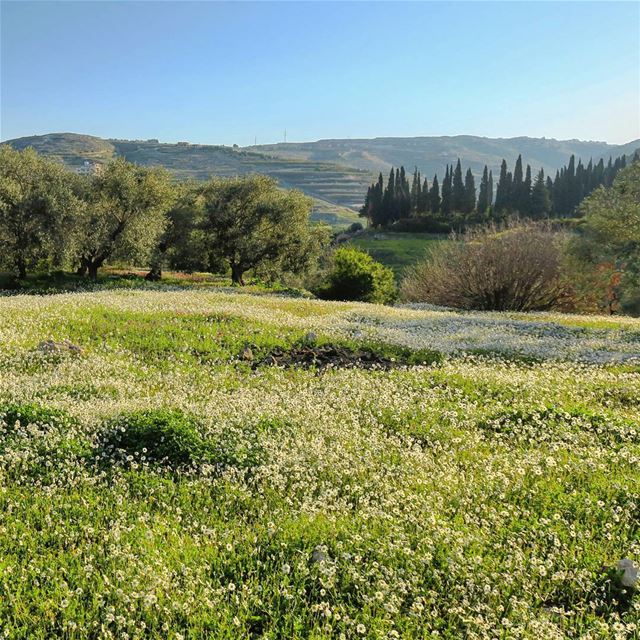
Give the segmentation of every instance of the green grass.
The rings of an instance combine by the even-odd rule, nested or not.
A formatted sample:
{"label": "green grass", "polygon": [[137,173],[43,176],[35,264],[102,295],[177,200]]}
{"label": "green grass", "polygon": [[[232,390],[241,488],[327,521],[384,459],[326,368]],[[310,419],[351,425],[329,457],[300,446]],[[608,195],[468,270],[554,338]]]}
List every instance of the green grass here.
{"label": "green grass", "polygon": [[[582,327],[578,344],[600,355],[604,339],[615,359],[608,365],[572,362],[573,334],[552,315],[536,314],[535,321],[555,329],[553,345],[541,344],[530,361],[496,357],[512,343],[492,314],[483,314],[455,344],[506,343],[487,350],[491,357],[448,352],[445,322],[467,322],[469,316],[355,304],[232,293],[209,288],[125,290],[0,298],[0,630],[11,640],[134,638],[140,639],[333,638],[504,638],[635,638],[640,620],[639,593],[623,588],[615,568],[620,558],[640,559],[640,369],[614,354],[632,354],[640,321],[621,318],[607,326]],[[318,344],[330,342],[374,350],[414,366],[391,370],[254,368],[240,354],[249,345],[257,358],[275,347],[286,349],[300,344],[312,329]],[[82,352],[42,353],[37,345],[50,339],[78,344]],[[533,319],[511,320],[525,332]],[[526,333],[526,345],[542,339]]]}
{"label": "green grass", "polygon": [[351,241],[354,245],[369,252],[376,260],[393,269],[397,278],[401,277],[406,268],[421,260],[428,249],[444,239],[440,236],[424,233],[398,233],[368,230]]}

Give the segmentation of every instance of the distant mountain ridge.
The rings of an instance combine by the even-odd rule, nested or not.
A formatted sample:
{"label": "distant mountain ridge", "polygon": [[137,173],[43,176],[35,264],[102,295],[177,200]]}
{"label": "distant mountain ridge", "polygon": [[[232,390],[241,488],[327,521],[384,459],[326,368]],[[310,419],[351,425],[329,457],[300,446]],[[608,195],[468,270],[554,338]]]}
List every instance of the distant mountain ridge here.
{"label": "distant mountain ridge", "polygon": [[431,137],[322,140],[304,143],[284,143],[246,147],[176,143],[162,143],[157,140],[120,140],[73,133],[52,133],[44,135],[25,137],[2,142],[20,150],[30,146],[45,155],[56,158],[70,167],[79,166],[84,160],[107,162],[118,155],[138,164],[164,166],[180,178],[207,179],[212,175],[229,176],[251,173],[264,173],[278,179],[281,185],[288,188],[298,188],[314,198],[314,218],[334,224],[344,224],[357,220],[357,211],[364,199],[368,187],[379,171],[388,172],[390,167],[404,165],[409,172],[416,166],[430,182],[435,172],[442,180],[445,165],[454,163],[458,158],[478,176],[486,163],[497,177],[503,157],[512,167],[519,153],[535,172],[541,167],[550,175],[567,163],[572,154],[585,162],[634,153],[640,146],[640,139],[621,145],[611,145],[605,142],[522,137],[514,138],[486,138],[466,135]]}
{"label": "distant mountain ridge", "polygon": [[459,157],[465,166],[469,166],[474,174],[480,175],[485,164],[496,173],[503,158],[507,160],[508,166],[513,166],[518,155],[522,155],[524,164],[530,164],[534,170],[544,169],[547,174],[552,173],[567,163],[572,154],[581,159],[586,164],[591,157],[597,162],[602,156],[607,162],[609,155],[614,158],[624,154],[633,154],[640,146],[640,139],[621,145],[613,145],[605,142],[522,137],[510,138],[490,138],[466,135],[459,136],[413,137],[408,138],[392,137],[365,139],[330,139],[304,143],[283,143],[247,147],[247,149],[285,158],[339,163],[348,166],[378,172],[402,165],[409,171],[416,167],[430,180],[436,172],[442,178],[445,165],[455,163]]}

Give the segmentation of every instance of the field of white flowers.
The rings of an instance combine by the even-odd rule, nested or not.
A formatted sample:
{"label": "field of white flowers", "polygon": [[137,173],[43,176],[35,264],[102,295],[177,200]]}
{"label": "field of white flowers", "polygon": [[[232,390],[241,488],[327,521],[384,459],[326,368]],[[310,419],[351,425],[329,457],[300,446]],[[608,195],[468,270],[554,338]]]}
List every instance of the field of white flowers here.
{"label": "field of white flowers", "polygon": [[[640,598],[634,571],[640,560],[640,319],[548,315],[458,313],[427,308],[398,308],[207,291],[109,291],[105,292],[0,298],[0,638],[97,638],[314,638],[624,639],[640,637]],[[389,368],[285,368],[259,364],[275,347],[283,350],[311,342],[380,350],[400,366]],[[411,349],[425,354],[425,365],[402,365]]]}

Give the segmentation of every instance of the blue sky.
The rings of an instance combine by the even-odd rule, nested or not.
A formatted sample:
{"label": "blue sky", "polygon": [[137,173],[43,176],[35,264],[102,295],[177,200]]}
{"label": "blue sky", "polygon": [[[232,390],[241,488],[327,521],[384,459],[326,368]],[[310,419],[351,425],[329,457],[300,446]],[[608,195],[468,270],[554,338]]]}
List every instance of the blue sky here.
{"label": "blue sky", "polygon": [[505,138],[520,135],[601,140],[619,144],[640,137],[640,4],[636,2],[385,3],[239,2],[22,2],[1,0],[1,139],[58,131],[70,131],[109,137],[247,145],[281,141],[286,128],[288,142],[324,138],[471,134]]}

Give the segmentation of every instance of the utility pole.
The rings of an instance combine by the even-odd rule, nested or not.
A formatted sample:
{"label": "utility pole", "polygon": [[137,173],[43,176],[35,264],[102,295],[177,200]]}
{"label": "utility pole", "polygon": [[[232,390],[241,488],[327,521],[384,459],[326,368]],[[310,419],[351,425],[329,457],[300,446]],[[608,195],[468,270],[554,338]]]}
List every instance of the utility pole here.
{"label": "utility pole", "polygon": [[285,128],[284,133],[284,143],[286,143],[287,139],[287,132]]}

